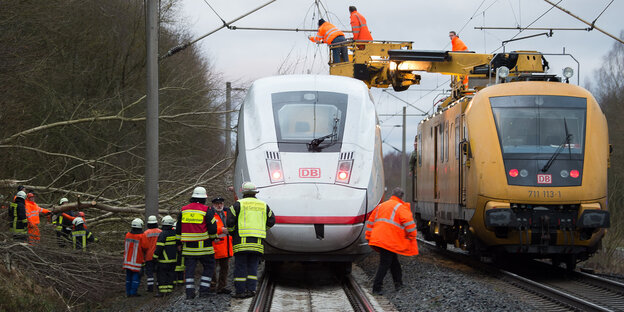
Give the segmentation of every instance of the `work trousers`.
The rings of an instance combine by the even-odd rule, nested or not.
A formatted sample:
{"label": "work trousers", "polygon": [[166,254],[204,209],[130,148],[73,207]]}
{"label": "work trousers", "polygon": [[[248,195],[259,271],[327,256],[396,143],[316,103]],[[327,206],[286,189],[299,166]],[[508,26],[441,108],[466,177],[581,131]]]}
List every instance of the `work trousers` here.
{"label": "work trousers", "polygon": [[215,264],[214,256],[212,253],[211,255],[199,256],[185,256],[185,262],[186,267],[185,276],[186,277],[185,281],[186,293],[187,297],[195,297],[195,269],[198,262],[202,263],[203,269],[200,281],[200,286],[199,291],[200,295],[209,293],[210,287],[210,283],[214,272]]}
{"label": "work trousers", "polygon": [[398,287],[402,285],[402,272],[400,263],[399,263],[397,254],[382,248],[376,247],[376,249],[379,253],[380,259],[378,269],[375,276],[373,284],[373,291],[381,291],[383,285],[383,281],[388,269],[390,269],[395,287]]}
{"label": "work trousers", "polygon": [[158,286],[158,290],[160,293],[167,294],[173,292],[173,285],[176,278],[176,271],[175,273],[176,263],[159,263],[157,272]]}
{"label": "work trousers", "polygon": [[[347,62],[349,61],[348,56],[348,50],[346,46],[340,46],[342,47],[331,48],[332,54],[333,63]],[[346,41],[345,37],[343,36],[337,36],[332,42],[332,44],[337,44]]]}
{"label": "work trousers", "polygon": [[176,274],[176,278],[174,282],[174,284],[180,285],[184,285],[185,280],[184,279],[185,269],[185,265],[184,256],[181,255],[181,252],[178,252],[175,270]]}
{"label": "work trousers", "polygon": [[140,272],[136,272],[128,269],[126,269],[126,294],[127,296],[136,295],[140,284]]}
{"label": "work trousers", "polygon": [[236,252],[234,256],[235,260],[234,277],[234,284],[236,293],[241,294],[247,292],[251,292],[256,290],[257,280],[257,270],[260,258],[262,254],[257,252],[247,251],[242,251],[240,252]]}
{"label": "work trousers", "polygon": [[[216,264],[214,272],[211,283],[211,287],[213,287],[218,292],[224,289],[227,285],[227,280],[229,268],[229,257],[225,258],[215,259]],[[217,277],[217,266],[219,269],[218,279]]]}
{"label": "work trousers", "polygon": [[155,281],[154,276],[154,271],[156,264],[157,260],[151,259],[153,260],[146,261],[145,264],[144,268],[146,276],[147,291],[149,292],[153,292],[154,288]]}
{"label": "work trousers", "polygon": [[28,223],[28,241],[30,245],[38,244],[40,241],[40,232],[38,226],[30,223]]}

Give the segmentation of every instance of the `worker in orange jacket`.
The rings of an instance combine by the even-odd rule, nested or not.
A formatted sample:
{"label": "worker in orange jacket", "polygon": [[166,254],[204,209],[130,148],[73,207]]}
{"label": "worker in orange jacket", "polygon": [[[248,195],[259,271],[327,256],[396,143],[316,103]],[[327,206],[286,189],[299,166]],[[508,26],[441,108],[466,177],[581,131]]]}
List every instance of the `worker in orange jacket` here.
{"label": "worker in orange jacket", "polygon": [[28,240],[30,245],[34,244],[39,243],[40,239],[40,232],[38,226],[40,223],[40,214],[48,214],[52,211],[39,207],[35,202],[35,195],[31,190],[27,195],[25,202],[26,213],[28,221]]}
{"label": "worker in orange jacket", "polygon": [[125,238],[124,260],[123,267],[126,271],[126,293],[127,297],[137,297],[139,296],[137,292],[140,285],[140,274],[143,263],[144,263],[145,255],[149,249],[149,243],[146,236],[143,231],[143,221],[136,217],[131,223],[131,231],[126,233]]}
{"label": "worker in orange jacket", "polygon": [[[321,18],[318,22],[318,31],[316,36],[310,36],[309,39],[313,42],[318,44],[323,43],[330,45],[334,44],[338,44],[346,41],[346,39],[343,32],[337,29],[337,27]],[[346,46],[331,48],[332,53],[333,57],[332,56],[333,63],[348,62],[348,52]]]}
{"label": "worker in orange jacket", "polygon": [[349,6],[350,18],[350,23],[352,28],[353,34],[353,40],[359,40],[372,41],[373,39],[371,34],[367,25],[366,19],[358,12],[356,6]]}
{"label": "worker in orange jacket", "polygon": [[155,268],[157,260],[153,259],[153,256],[159,236],[162,230],[158,228],[158,221],[156,216],[152,215],[148,217],[147,226],[148,229],[144,232],[149,242],[149,248],[145,256],[145,269],[147,288],[147,292],[153,292],[154,288],[154,276]]}
{"label": "worker in orange jacket", "polygon": [[[212,200],[212,208],[215,213],[215,218],[217,222],[217,238],[212,242],[216,264],[213,276],[211,282],[211,288],[216,290],[217,293],[222,294],[228,294],[232,292],[226,288],[229,268],[229,260],[233,255],[232,239],[225,224],[228,212],[224,208],[224,199],[221,197],[217,197]],[[216,268],[219,267],[219,274],[217,280]]]}
{"label": "worker in orange jacket", "polygon": [[[452,47],[452,51],[467,51],[468,49],[466,45],[463,42],[457,35],[455,31],[449,31],[449,36],[451,40]],[[459,78],[457,79],[462,79],[462,83],[466,91],[468,88],[468,80],[469,82],[467,75],[462,78],[457,77]]]}
{"label": "worker in orange jacket", "polygon": [[382,294],[383,279],[390,268],[396,291],[403,287],[401,266],[398,260],[397,254],[408,256],[418,255],[418,248],[416,238],[417,233],[409,203],[405,203],[402,199],[404,191],[398,187],[393,189],[391,198],[387,201],[380,204],[374,209],[366,223],[366,229],[365,236],[369,243],[379,254],[380,260],[377,272],[374,279],[373,286],[373,293],[378,295]]}

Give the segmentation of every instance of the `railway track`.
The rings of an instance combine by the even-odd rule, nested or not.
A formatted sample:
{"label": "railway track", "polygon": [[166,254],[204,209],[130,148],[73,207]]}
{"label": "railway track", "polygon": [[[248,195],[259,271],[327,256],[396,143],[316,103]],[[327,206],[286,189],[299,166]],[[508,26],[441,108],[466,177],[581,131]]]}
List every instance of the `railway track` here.
{"label": "railway track", "polygon": [[351,275],[346,275],[340,278],[334,283],[329,283],[325,286],[301,286],[306,282],[301,280],[299,284],[294,284],[279,277],[277,277],[275,273],[265,272],[261,279],[257,293],[251,303],[248,311],[252,312],[279,311],[349,311],[366,312],[375,311],[375,309],[367,297],[365,293]]}
{"label": "railway track", "polygon": [[446,256],[481,270],[484,270],[498,277],[506,283],[513,285],[522,291],[515,293],[530,293],[531,301],[541,311],[624,311],[624,284],[622,283],[590,274],[579,272],[566,272],[562,269],[553,267],[544,263],[539,264],[533,263],[528,267],[535,268],[533,274],[525,269],[513,272],[480,262],[464,253],[440,249],[435,244],[419,239],[421,244]]}

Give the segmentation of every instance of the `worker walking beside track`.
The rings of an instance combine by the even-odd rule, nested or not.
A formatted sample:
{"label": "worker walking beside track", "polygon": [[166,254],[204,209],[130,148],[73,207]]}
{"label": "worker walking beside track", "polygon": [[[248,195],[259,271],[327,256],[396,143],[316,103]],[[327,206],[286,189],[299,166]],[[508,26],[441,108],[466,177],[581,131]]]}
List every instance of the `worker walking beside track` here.
{"label": "worker walking beside track", "polygon": [[153,255],[154,260],[158,262],[157,278],[158,280],[158,292],[155,297],[161,297],[170,294],[173,290],[173,286],[176,275],[177,250],[177,240],[175,230],[173,229],[174,219],[168,215],[162,218],[162,230],[157,239],[156,248]]}
{"label": "worker walking beside track", "polygon": [[418,255],[418,250],[416,238],[417,233],[415,223],[408,203],[403,202],[404,191],[398,187],[393,189],[391,198],[387,201],[380,204],[373,210],[366,224],[366,229],[365,236],[368,241],[370,246],[379,253],[380,260],[377,272],[374,279],[373,286],[373,294],[382,294],[383,279],[390,268],[396,291],[403,287],[401,266],[398,260],[397,254],[408,256]]}
{"label": "worker walking beside track", "polygon": [[[337,27],[321,18],[318,22],[318,26],[319,26],[317,35],[313,37],[310,35],[309,40],[318,44],[325,43],[329,45],[336,44],[347,41],[343,32],[337,29]],[[346,45],[341,47],[331,48],[332,54],[333,63],[348,62],[348,51]]]}
{"label": "worker walking beside track", "polygon": [[147,225],[147,229],[144,233],[146,236],[149,243],[149,248],[145,256],[145,272],[146,276],[147,292],[153,292],[155,279],[154,278],[154,274],[156,262],[153,258],[154,251],[156,248],[156,244],[159,236],[162,230],[158,228],[158,222],[156,216],[152,215],[148,217]]}
{"label": "worker walking beside track", "polygon": [[205,188],[201,187],[196,187],[193,192],[190,203],[181,209],[181,220],[178,221],[178,227],[175,232],[180,236],[182,247],[182,254],[184,257],[186,269],[185,276],[186,298],[191,299],[195,298],[195,269],[198,262],[202,262],[203,270],[200,282],[199,297],[209,297],[210,285],[215,266],[214,251],[211,240],[216,237],[217,229],[214,215],[214,211],[205,205],[207,196]]}
{"label": "worker walking beside track", "polygon": [[149,248],[149,243],[143,231],[143,221],[136,217],[131,223],[131,231],[126,233],[125,238],[124,260],[123,267],[126,271],[126,293],[127,297],[137,297],[140,295],[137,293],[140,283],[140,274],[142,266],[144,262],[144,258]]}
{"label": "worker walking beside track", "polygon": [[228,230],[232,238],[235,261],[234,278],[234,284],[236,293],[231,297],[236,298],[254,297],[257,284],[257,268],[260,258],[264,252],[264,247],[262,243],[266,236],[266,229],[272,227],[275,223],[275,216],[267,204],[254,196],[258,193],[255,185],[249,181],[242,184],[243,198],[238,200],[230,209],[227,219]]}
{"label": "worker walking beside track", "polygon": [[8,216],[11,223],[11,231],[15,240],[19,240],[26,241],[28,219],[27,218],[25,205],[26,193],[22,190],[17,192],[15,197],[14,202],[10,204]]}

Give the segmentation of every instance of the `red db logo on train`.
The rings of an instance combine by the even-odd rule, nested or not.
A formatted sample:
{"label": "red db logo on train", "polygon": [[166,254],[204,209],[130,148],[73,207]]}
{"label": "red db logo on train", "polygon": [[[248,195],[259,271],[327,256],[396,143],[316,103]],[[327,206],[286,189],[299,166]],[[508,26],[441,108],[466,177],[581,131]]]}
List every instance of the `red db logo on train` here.
{"label": "red db logo on train", "polygon": [[537,177],[537,183],[540,184],[551,184],[552,182],[552,175],[548,174],[538,174]]}
{"label": "red db logo on train", "polygon": [[320,168],[299,168],[299,177],[302,178],[320,178],[321,174]]}

